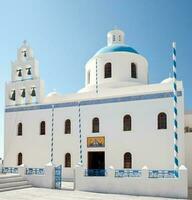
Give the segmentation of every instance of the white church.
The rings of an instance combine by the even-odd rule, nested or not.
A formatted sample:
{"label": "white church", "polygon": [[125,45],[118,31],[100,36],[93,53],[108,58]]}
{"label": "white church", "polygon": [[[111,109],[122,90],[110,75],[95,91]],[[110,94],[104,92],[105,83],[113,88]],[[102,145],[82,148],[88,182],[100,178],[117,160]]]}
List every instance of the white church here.
{"label": "white church", "polygon": [[[107,46],[103,47],[89,60],[85,66],[85,86],[75,94],[63,95],[57,92],[52,92],[45,96],[45,83],[40,77],[38,60],[35,57],[31,48],[26,42],[18,49],[16,61],[12,62],[12,70],[11,81],[6,83],[5,96],[5,133],[4,166],[17,166],[23,164],[32,167],[40,167],[51,161],[57,165],[61,164],[63,168],[63,177],[66,181],[74,178],[74,168],[79,162],[85,169],[92,170],[93,175],[97,175],[94,170],[103,170],[112,166],[116,169],[141,169],[144,165],[151,169],[174,169],[174,139],[173,82],[173,78],[168,78],[159,83],[153,84],[149,84],[148,62],[146,58],[133,48],[126,45],[124,32],[120,30],[113,30],[107,33]],[[178,113],[177,117],[178,125],[178,156],[179,166],[184,165],[188,170],[188,182],[192,187],[192,112],[185,111],[184,98],[184,90],[182,81],[177,81],[177,105]]]}

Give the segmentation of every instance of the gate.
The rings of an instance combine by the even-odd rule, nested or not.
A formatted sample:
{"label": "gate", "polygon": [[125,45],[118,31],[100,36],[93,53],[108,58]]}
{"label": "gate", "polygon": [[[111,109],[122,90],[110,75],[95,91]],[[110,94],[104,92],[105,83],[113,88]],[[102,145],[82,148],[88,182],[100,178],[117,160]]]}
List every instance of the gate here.
{"label": "gate", "polygon": [[62,179],[62,165],[58,165],[60,166],[55,167],[55,189],[61,189]]}

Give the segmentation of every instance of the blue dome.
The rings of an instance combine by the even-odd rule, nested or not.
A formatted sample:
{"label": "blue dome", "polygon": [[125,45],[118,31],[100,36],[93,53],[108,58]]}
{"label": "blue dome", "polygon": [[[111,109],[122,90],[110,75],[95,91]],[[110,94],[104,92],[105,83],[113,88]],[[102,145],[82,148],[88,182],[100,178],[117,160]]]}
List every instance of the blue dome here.
{"label": "blue dome", "polygon": [[131,47],[124,45],[110,45],[112,46],[107,46],[100,49],[95,55],[103,54],[104,53],[119,52],[127,52],[132,53],[139,54],[136,50]]}

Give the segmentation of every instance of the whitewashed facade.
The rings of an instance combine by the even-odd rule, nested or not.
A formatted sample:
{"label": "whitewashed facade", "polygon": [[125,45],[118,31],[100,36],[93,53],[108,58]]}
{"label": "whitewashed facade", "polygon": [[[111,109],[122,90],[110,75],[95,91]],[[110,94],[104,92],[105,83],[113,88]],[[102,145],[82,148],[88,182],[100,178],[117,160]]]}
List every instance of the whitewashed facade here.
{"label": "whitewashed facade", "polygon": [[[63,177],[66,179],[72,179],[75,165],[79,163],[82,149],[82,163],[84,168],[108,168],[112,166],[116,169],[122,169],[125,167],[124,162],[124,154],[128,152],[131,154],[131,168],[136,169],[141,169],[144,165],[151,169],[173,169],[174,164],[173,113],[173,83],[171,77],[157,84],[149,84],[148,77],[148,63],[146,59],[135,50],[124,43],[124,33],[119,30],[113,30],[107,34],[108,45],[96,53],[87,63],[85,67],[85,87],[74,94],[67,95],[63,95],[53,92],[45,96],[44,91],[44,83],[40,77],[38,63],[33,54],[32,50],[25,42],[18,51],[17,55],[17,59],[12,65],[12,80],[6,84],[5,100],[6,104],[5,113],[5,141],[4,162],[5,166],[15,166],[22,163],[31,167],[42,167],[47,163],[51,161],[51,140],[53,132],[53,162],[58,165],[63,164]],[[184,126],[192,126],[192,116],[184,115],[184,94],[182,81],[178,81],[178,127],[179,165],[184,165],[188,167],[189,176],[192,174],[192,160],[189,156],[192,149],[190,133],[184,134]],[[166,127],[162,128],[158,128],[158,115],[161,113],[166,114]],[[126,130],[124,130],[124,118],[127,114],[131,117],[131,126]],[[93,131],[93,118],[99,118],[99,131]],[[67,132],[70,133],[65,133],[65,124],[66,120],[70,120],[71,126]],[[42,121],[45,122],[45,132],[41,135],[40,125]],[[90,147],[88,147],[90,136],[96,142]],[[71,157],[71,162],[65,160],[65,156],[68,152]],[[19,153],[22,153],[22,158],[18,158]],[[18,127],[19,123],[22,123],[22,127]],[[94,152],[102,152],[101,154],[93,153]],[[99,140],[103,144],[97,144]],[[51,115],[54,111],[54,117]],[[189,178],[191,185],[192,180]]]}

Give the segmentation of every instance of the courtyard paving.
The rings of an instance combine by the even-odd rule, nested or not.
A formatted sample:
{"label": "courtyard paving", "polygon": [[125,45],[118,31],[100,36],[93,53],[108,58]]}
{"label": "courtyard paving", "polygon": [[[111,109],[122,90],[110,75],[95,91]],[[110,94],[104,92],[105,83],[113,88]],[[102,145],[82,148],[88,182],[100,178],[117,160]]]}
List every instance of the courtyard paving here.
{"label": "courtyard paving", "polygon": [[99,193],[85,192],[66,190],[55,190],[51,189],[33,188],[27,188],[29,189],[13,190],[15,191],[1,192],[0,195],[0,200],[169,200],[167,199],[174,200],[169,198],[147,197],[135,196],[126,195],[106,194]]}

